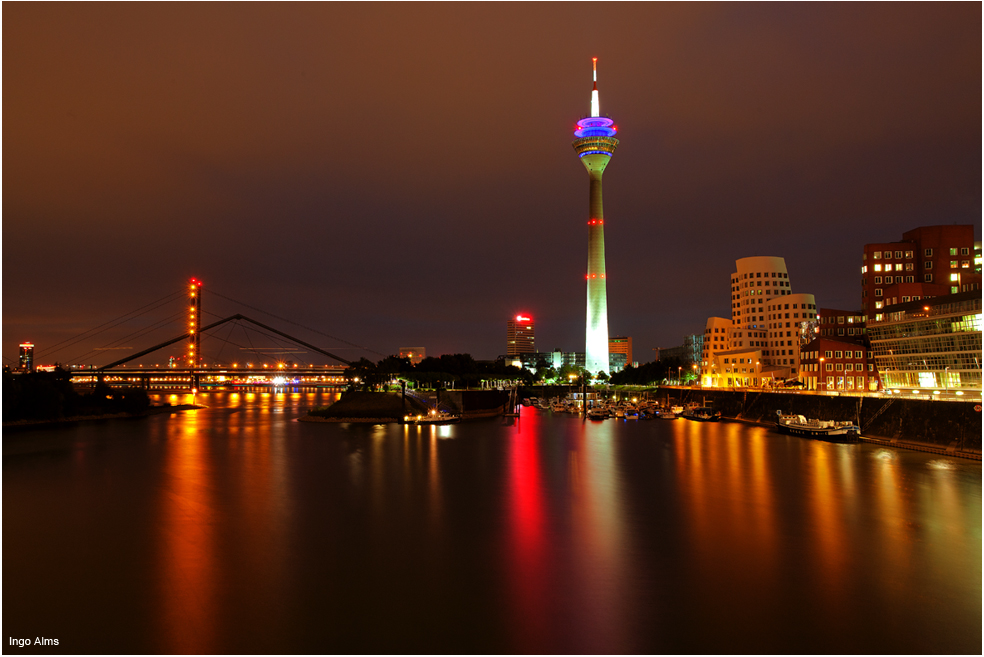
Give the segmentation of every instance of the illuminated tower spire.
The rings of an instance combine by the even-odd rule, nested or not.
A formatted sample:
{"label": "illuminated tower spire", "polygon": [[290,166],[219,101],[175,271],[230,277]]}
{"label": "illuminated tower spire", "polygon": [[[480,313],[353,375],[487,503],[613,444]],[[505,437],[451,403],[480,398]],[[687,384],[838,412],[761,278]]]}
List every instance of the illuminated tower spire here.
{"label": "illuminated tower spire", "polygon": [[588,258],[585,366],[593,375],[600,371],[609,372],[606,274],[604,239],[604,217],[602,203],[602,176],[619,142],[615,137],[617,131],[611,118],[601,116],[597,84],[597,58],[593,58],[594,72],[593,78],[594,82],[591,99],[591,116],[579,120],[574,134],[576,138],[572,144],[589,176]]}
{"label": "illuminated tower spire", "polygon": [[597,60],[596,56],[593,60],[593,88],[591,98],[591,117],[600,117],[600,104],[597,86]]}

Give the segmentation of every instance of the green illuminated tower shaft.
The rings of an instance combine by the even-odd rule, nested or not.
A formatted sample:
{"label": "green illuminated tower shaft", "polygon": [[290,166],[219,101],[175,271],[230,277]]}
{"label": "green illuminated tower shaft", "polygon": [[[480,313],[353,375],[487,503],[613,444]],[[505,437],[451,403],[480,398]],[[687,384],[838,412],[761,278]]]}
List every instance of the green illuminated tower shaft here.
{"label": "green illuminated tower shaft", "polygon": [[602,176],[619,142],[615,137],[616,130],[612,119],[600,116],[595,67],[595,82],[592,94],[591,116],[580,120],[575,134],[576,138],[572,145],[589,175],[588,257],[585,368],[594,375],[601,371],[609,373],[607,298],[607,280],[604,238],[604,216],[602,198]]}

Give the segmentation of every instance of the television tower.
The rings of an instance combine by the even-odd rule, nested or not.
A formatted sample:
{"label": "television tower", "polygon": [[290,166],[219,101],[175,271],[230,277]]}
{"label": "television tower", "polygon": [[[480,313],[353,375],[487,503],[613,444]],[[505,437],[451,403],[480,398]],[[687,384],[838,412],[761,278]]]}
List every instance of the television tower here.
{"label": "television tower", "polygon": [[596,374],[600,371],[609,372],[606,271],[604,241],[604,218],[602,202],[602,176],[619,142],[615,137],[617,130],[612,119],[601,115],[597,82],[597,58],[593,58],[593,85],[590,116],[578,120],[572,145],[589,175],[588,262],[587,275],[587,301],[585,367],[589,372]]}

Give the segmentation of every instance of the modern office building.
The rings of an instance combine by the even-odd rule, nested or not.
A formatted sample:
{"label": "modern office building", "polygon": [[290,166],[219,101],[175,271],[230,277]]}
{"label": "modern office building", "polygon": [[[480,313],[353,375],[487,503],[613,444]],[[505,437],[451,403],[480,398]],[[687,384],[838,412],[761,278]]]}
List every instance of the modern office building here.
{"label": "modern office building", "polygon": [[910,394],[945,395],[952,394],[980,398],[982,377],[981,296],[980,291],[969,291],[891,306],[868,323],[868,334],[877,370],[886,389]]}
{"label": "modern office building", "polygon": [[611,357],[617,354],[623,355],[622,362],[622,366],[616,369],[623,369],[628,365],[633,363],[632,354],[632,338],[628,336],[615,336],[608,339],[608,350],[611,364],[614,366],[614,361]]}
{"label": "modern office building", "polygon": [[974,239],[974,225],[944,225],[917,228],[903,233],[901,241],[866,244],[863,249],[861,270],[862,310],[867,319],[877,318],[887,306],[908,303],[938,296],[980,289],[981,276],[975,261],[977,244]]}
{"label": "modern office building", "polygon": [[572,144],[589,177],[588,243],[586,337],[585,349],[586,369],[595,374],[601,371],[609,372],[606,268],[604,240],[604,217],[602,201],[602,176],[619,142],[615,137],[617,130],[611,118],[600,114],[600,104],[597,86],[597,58],[593,58],[593,87],[590,106],[590,114],[578,121]]}
{"label": "modern office building", "polygon": [[423,347],[399,347],[399,358],[407,358],[413,366],[422,361],[426,356],[426,349]]}
{"label": "modern office building", "polygon": [[511,319],[507,320],[507,330],[506,355],[511,356],[522,354],[535,352],[535,325],[533,319],[528,316],[520,314]]}
{"label": "modern office building", "polygon": [[564,352],[559,349],[555,349],[550,356],[550,362],[552,367],[559,371],[561,368],[566,366],[578,368],[584,368],[585,364],[585,354],[582,352]]}
{"label": "modern office building", "polygon": [[35,345],[30,342],[24,342],[19,345],[19,369],[23,372],[33,372],[34,368],[34,351]]}

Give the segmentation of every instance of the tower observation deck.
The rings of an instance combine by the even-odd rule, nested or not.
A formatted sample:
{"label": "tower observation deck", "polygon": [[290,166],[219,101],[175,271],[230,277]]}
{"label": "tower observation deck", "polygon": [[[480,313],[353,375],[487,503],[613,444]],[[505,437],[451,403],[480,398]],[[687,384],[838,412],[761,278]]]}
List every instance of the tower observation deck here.
{"label": "tower observation deck", "polygon": [[572,145],[589,176],[589,196],[587,294],[585,368],[593,374],[603,371],[609,374],[607,299],[607,285],[604,240],[604,217],[602,199],[602,176],[619,142],[615,137],[617,129],[612,118],[600,115],[600,104],[597,86],[597,58],[593,58],[593,87],[591,99],[591,114],[577,122]]}

